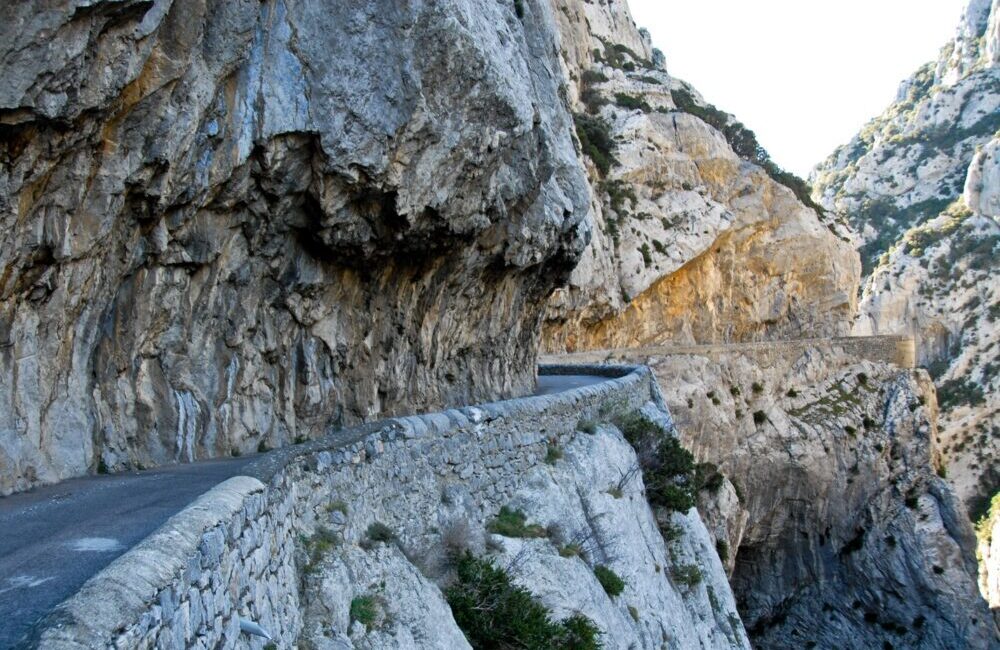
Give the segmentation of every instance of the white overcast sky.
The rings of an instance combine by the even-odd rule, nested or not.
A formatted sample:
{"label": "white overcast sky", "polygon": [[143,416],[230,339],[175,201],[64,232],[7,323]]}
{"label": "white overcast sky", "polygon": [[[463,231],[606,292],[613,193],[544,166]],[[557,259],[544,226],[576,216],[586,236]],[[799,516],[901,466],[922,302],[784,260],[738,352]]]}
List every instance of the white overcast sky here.
{"label": "white overcast sky", "polygon": [[668,72],[693,84],[710,102],[734,115],[758,134],[758,139],[778,164],[804,177],[838,145],[846,143],[869,119],[880,113],[893,99],[899,83],[923,64],[936,58],[940,48],[954,35],[967,0],[839,0],[832,2],[813,0],[628,0],[636,22],[650,31],[654,45],[665,53]]}

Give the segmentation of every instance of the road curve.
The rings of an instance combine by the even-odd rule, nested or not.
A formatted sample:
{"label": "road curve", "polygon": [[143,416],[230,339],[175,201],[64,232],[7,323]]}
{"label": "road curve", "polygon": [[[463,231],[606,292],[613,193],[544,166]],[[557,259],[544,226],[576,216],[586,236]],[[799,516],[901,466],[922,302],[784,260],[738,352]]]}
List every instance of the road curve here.
{"label": "road curve", "polygon": [[[202,494],[226,479],[239,475],[250,462],[261,458],[257,455],[225,460],[209,460],[143,471],[72,479],[0,499],[0,649],[13,648],[33,626],[57,605],[77,591],[86,581],[147,536]],[[547,395],[602,382],[608,378],[591,375],[540,375],[534,395]]]}

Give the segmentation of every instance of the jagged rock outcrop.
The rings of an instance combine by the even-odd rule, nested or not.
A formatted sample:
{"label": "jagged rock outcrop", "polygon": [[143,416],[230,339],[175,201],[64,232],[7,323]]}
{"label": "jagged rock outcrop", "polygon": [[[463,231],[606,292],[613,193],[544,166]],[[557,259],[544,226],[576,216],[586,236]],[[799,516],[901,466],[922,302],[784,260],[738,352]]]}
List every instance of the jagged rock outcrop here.
{"label": "jagged rock outcrop", "polygon": [[949,481],[968,505],[973,519],[979,518],[1000,486],[1000,336],[996,321],[1000,315],[1000,285],[996,282],[995,257],[1000,250],[1000,138],[1000,68],[998,64],[1000,1],[976,0],[969,3],[955,39],[943,49],[937,62],[929,63],[901,85],[896,101],[847,145],[833,153],[814,173],[817,200],[846,216],[859,234],[858,241],[868,275],[854,334],[912,334],[916,337],[919,362],[929,368],[937,386],[942,413],[937,444]]}
{"label": "jagged rock outcrop", "polygon": [[[700,460],[714,463],[738,490],[740,508],[722,507],[731,514],[709,525],[718,540],[723,533],[735,562],[731,580],[750,638],[756,648],[820,647],[836,648],[902,647],[909,648],[988,648],[1000,643],[1000,633],[977,587],[974,535],[961,506],[946,483],[935,474],[932,456],[936,406],[927,374],[864,361],[829,350],[812,350],[763,364],[751,355],[669,356],[650,360],[684,441]],[[726,489],[715,494],[703,489],[701,502],[729,502]]]}
{"label": "jagged rock outcrop", "polygon": [[562,53],[569,76],[574,80],[576,121],[591,179],[594,237],[567,286],[552,297],[542,344],[551,351],[633,346],[669,341],[712,342],[843,334],[855,308],[859,269],[856,256],[835,223],[827,224],[806,204],[806,193],[767,159],[749,131],[732,117],[708,105],[690,86],[668,76],[659,53],[652,49],[647,35],[636,28],[624,3],[561,3]]}
{"label": "jagged rock outcrop", "polygon": [[0,493],[95,470],[137,467],[271,447],[375,415],[525,392],[533,385],[537,330],[545,300],[574,264],[588,239],[586,183],[575,152],[552,10],[547,1],[324,4],[278,0],[234,3],[82,1],[15,3],[0,26],[0,406]]}

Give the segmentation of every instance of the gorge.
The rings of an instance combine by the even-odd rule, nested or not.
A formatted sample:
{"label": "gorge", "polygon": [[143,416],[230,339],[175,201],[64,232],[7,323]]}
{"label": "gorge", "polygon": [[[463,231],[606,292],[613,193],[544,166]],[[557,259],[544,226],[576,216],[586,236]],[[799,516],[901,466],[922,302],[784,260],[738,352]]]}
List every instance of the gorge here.
{"label": "gorge", "polygon": [[[810,185],[775,166],[748,128],[673,75],[623,0],[263,1],[69,0],[13,4],[0,36],[0,494],[13,494],[87,474],[120,476],[154,467],[240,456],[241,474],[212,487],[28,629],[23,647],[490,648],[493,633],[515,647],[844,648],[1000,648],[998,514],[988,514],[997,474],[997,283],[1000,0],[971,0],[954,43],[901,87],[896,104],[817,168]],[[544,373],[593,374],[594,384],[533,397],[541,352]],[[484,621],[480,599],[490,587],[521,608]]]}

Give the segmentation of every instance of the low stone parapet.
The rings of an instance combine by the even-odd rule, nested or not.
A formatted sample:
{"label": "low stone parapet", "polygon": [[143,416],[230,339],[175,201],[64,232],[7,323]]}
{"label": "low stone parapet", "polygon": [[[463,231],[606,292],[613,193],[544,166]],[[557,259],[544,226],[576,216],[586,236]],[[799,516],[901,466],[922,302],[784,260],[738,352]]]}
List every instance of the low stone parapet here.
{"label": "low stone parapet", "polygon": [[760,364],[769,365],[774,359],[800,355],[805,349],[827,349],[839,351],[874,362],[890,363],[903,368],[916,368],[915,342],[912,336],[881,336],[848,337],[714,344],[670,344],[632,348],[587,351],[545,356],[542,360],[550,362],[602,363],[631,360],[641,357],[681,355],[702,355],[713,359],[727,355],[740,354],[754,357]]}

